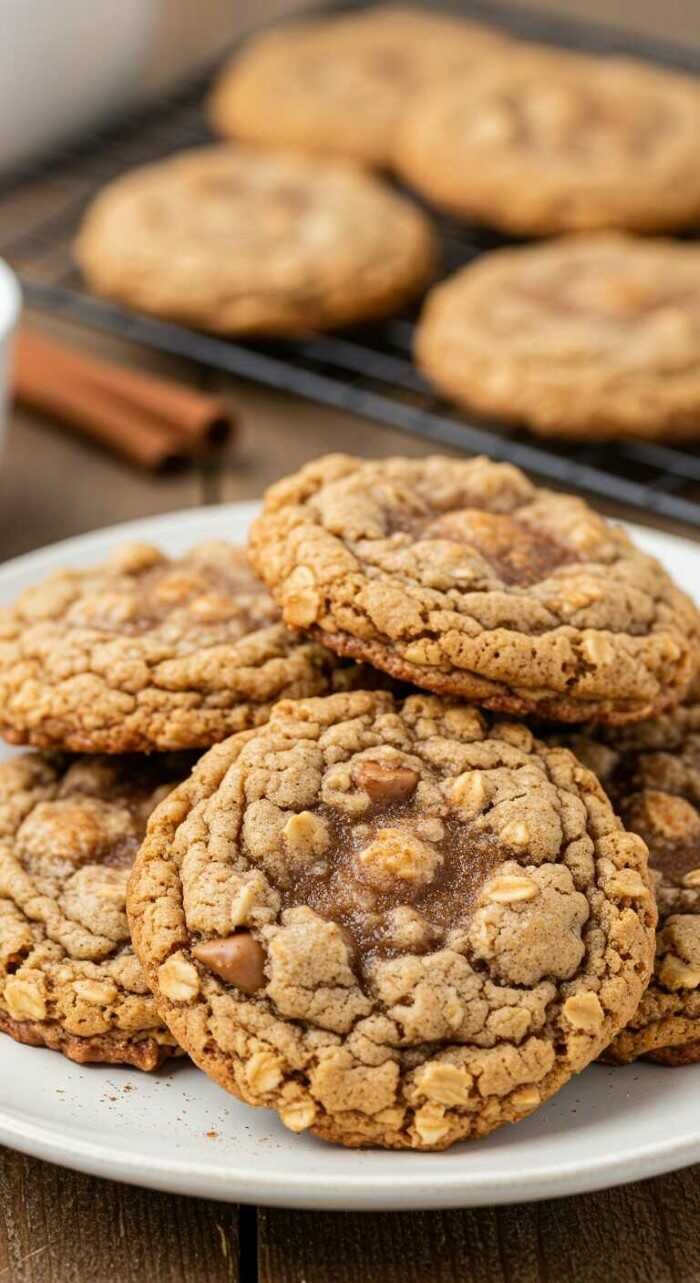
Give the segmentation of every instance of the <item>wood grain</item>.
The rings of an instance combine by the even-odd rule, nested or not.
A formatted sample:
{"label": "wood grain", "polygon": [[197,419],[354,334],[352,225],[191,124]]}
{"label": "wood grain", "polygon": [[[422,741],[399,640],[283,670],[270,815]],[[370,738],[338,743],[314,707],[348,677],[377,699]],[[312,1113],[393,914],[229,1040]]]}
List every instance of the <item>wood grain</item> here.
{"label": "wood grain", "polygon": [[700,1167],[681,1173],[601,1193],[541,1203],[460,1211],[373,1215],[300,1213],[262,1208],[258,1213],[259,1283],[407,1283],[576,1283],[696,1283],[700,1278]]}
{"label": "wood grain", "polygon": [[239,1234],[239,1210],[203,1200],[189,1200],[98,1181],[0,1149],[0,1283],[232,1283],[259,1278],[260,1283],[454,1283],[675,1283],[700,1281],[700,1172],[698,1168],[607,1192],[537,1204],[447,1212],[376,1214],[323,1214],[263,1209],[241,1209],[245,1233]]}
{"label": "wood grain", "polygon": [[235,1283],[238,1279],[239,1244],[237,1208],[224,1205],[148,1192],[70,1172],[6,1151],[0,1151],[0,1283],[146,1283]]}

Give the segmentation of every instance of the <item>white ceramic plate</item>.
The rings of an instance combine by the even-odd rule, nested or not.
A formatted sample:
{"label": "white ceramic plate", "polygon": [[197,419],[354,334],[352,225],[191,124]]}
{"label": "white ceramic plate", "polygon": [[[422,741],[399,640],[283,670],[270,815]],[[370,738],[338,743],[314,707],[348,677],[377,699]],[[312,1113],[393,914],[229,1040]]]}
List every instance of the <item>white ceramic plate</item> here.
{"label": "white ceramic plate", "polygon": [[[594,1065],[524,1123],[499,1130],[484,1141],[461,1144],[441,1155],[342,1150],[307,1136],[292,1136],[269,1111],[249,1109],[224,1093],[186,1063],[151,1076],[105,1067],[80,1068],[49,1051],[23,1047],[0,1037],[0,1142],[41,1158],[94,1174],[169,1191],[226,1200],[322,1209],[411,1209],[505,1203],[583,1192],[646,1177],[700,1160],[700,1066],[671,1070],[644,1063],[617,1070]],[[139,521],[67,541],[0,567],[0,602],[5,602],[57,566],[94,564],[125,537],[155,541],[171,552],[181,552],[198,539],[224,537],[242,541],[256,505],[242,504],[190,511]],[[700,546],[656,532],[637,530],[640,543],[660,557],[684,587],[700,583]]]}

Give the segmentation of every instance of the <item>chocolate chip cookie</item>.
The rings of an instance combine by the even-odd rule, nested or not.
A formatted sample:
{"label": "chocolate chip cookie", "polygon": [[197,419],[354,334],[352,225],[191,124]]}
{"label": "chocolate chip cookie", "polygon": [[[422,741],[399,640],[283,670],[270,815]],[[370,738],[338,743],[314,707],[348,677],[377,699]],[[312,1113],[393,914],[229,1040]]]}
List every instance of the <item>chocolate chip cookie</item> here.
{"label": "chocolate chip cookie", "polygon": [[576,754],[597,774],[627,828],[641,836],[647,842],[659,911],[655,973],[634,1017],[608,1048],[604,1058],[622,1064],[642,1056],[665,1064],[678,1065],[700,1061],[700,683],[695,683],[686,702],[668,715],[634,727],[574,736],[569,741]]}
{"label": "chocolate chip cookie", "polygon": [[268,490],[263,513],[251,529],[251,555],[291,626],[308,631],[338,653],[361,658],[403,680],[513,714],[535,713],[561,721],[634,722],[679,702],[689,685],[698,620],[696,609],[655,560],[638,550],[623,530],[592,511],[582,499],[537,488],[517,469],[481,458],[364,461],[341,455],[319,460]]}
{"label": "chocolate chip cookie", "polygon": [[597,780],[566,749],[546,749],[525,726],[496,721],[465,705],[421,694],[397,702],[389,693],[357,692],[277,705],[268,725],[215,746],[153,815],[132,878],[128,900],[133,939],[163,1017],[180,1043],[212,1078],[247,1103],[277,1109],[285,1126],[346,1145],[437,1150],[527,1116],[602,1050],[633,1012],[651,971],[656,917],[643,840],[622,830]]}
{"label": "chocolate chip cookie", "polygon": [[0,764],[0,1030],[23,1043],[57,1049],[73,1061],[125,1064],[152,1071],[177,1050],[175,1040],[162,1023],[131,944],[126,916],[126,883],[151,810],[187,772],[190,762],[174,756],[121,758],[52,756],[30,753]]}
{"label": "chocolate chip cookie", "polygon": [[133,171],[107,186],[88,211],[76,244],[76,256],[92,289],[140,310],[221,333],[297,334],[371,319],[392,312],[422,288],[433,272],[437,248],[428,220],[413,204],[349,164],[231,146],[210,146]]}
{"label": "chocolate chip cookie", "polygon": [[505,36],[490,28],[444,15],[408,8],[382,6],[357,13],[294,24],[259,35],[225,69],[215,87],[210,104],[210,116],[216,132],[260,143],[293,147],[308,151],[336,154],[376,167],[389,163],[396,131],[408,106],[433,82],[454,74],[468,75],[486,57],[508,47]]}
{"label": "chocolate chip cookie", "polygon": [[131,752],[208,746],[229,734],[265,720],[276,698],[325,693],[353,675],[340,670],[334,656],[315,643],[293,636],[279,620],[279,611],[251,570],[245,551],[223,542],[201,544],[183,557],[170,558],[151,545],[133,544],[119,548],[105,565],[85,570],[63,570],[24,592],[13,606],[0,609],[0,732],[12,743],[85,752]]}
{"label": "chocolate chip cookie", "polygon": [[442,83],[417,99],[397,135],[394,163],[402,177],[432,202],[458,216],[480,220],[510,234],[535,235],[616,227],[647,232],[670,230],[695,222],[700,214],[700,175],[696,161],[700,114],[700,87],[695,79],[624,59],[563,58],[531,54],[523,58],[495,59],[476,74]]}
{"label": "chocolate chip cookie", "polygon": [[700,249],[692,243],[642,239],[622,234],[599,233],[487,254],[430,292],[416,333],[415,352],[418,364],[436,387],[467,409],[526,426],[537,434],[590,440],[628,437],[675,440],[700,437]]}

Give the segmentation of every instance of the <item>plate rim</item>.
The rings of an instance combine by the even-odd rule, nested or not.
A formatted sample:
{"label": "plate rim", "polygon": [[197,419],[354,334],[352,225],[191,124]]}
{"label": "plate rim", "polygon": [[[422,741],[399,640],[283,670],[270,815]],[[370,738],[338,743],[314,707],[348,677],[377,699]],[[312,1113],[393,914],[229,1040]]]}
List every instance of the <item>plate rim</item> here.
{"label": "plate rim", "polygon": [[[106,1153],[94,1142],[73,1136],[62,1141],[60,1128],[27,1122],[8,1125],[0,1106],[0,1142],[30,1155],[91,1175],[186,1196],[211,1198],[216,1201],[313,1210],[428,1210],[510,1204],[573,1196],[635,1182],[689,1165],[700,1159],[700,1135],[641,1146],[620,1158],[571,1160],[534,1177],[521,1168],[518,1184],[531,1186],[526,1193],[515,1193],[499,1172],[481,1174],[477,1183],[469,1180],[468,1165],[463,1173],[431,1173],[429,1180],[410,1170],[378,1176],[360,1172],[331,1178],[287,1171],[281,1161],[280,1173],[257,1178],[248,1165],[215,1172],[205,1164],[182,1159],[145,1158],[113,1151]],[[422,1156],[403,1154],[412,1164]]]}
{"label": "plate rim", "polygon": [[[693,1132],[639,1144],[620,1156],[615,1151],[572,1159],[538,1171],[519,1164],[515,1183],[500,1171],[480,1173],[476,1179],[470,1176],[467,1149],[464,1170],[425,1171],[418,1155],[411,1155],[405,1168],[380,1173],[361,1170],[330,1176],[314,1175],[315,1160],[303,1171],[286,1170],[282,1154],[278,1173],[256,1174],[249,1165],[235,1167],[235,1152],[225,1171],[186,1157],[163,1157],[108,1147],[50,1122],[38,1122],[0,1104],[0,1142],[27,1154],[92,1175],[174,1193],[212,1198],[218,1201],[311,1209],[393,1210],[428,1209],[503,1204],[572,1195],[607,1188],[667,1172],[700,1160],[700,1126]],[[185,534],[202,523],[225,521],[227,511],[242,525],[260,510],[259,499],[196,506],[135,518],[72,536],[0,563],[0,589],[13,576],[49,572],[62,557],[99,554],[104,545],[139,532],[139,538],[167,539],[169,533]],[[700,557],[700,546],[690,537],[622,521],[634,536],[651,534],[662,547],[684,549]],[[322,1168],[323,1150],[318,1151]]]}
{"label": "plate rim", "polygon": [[249,513],[251,518],[261,510],[262,499],[249,499],[237,501],[199,505],[133,518],[76,534],[17,555],[0,563],[0,586],[5,576],[33,569],[35,565],[41,565],[59,555],[78,552],[85,546],[123,534],[127,537],[130,530],[147,526],[168,528],[179,524],[185,520],[193,524],[202,519],[208,519],[227,510],[242,514]]}

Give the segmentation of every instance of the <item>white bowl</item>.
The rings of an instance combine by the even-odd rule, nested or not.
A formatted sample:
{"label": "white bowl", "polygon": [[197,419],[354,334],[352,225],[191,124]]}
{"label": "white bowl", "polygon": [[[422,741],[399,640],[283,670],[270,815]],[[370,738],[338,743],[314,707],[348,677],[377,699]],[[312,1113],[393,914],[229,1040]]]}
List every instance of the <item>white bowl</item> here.
{"label": "white bowl", "polygon": [[0,171],[10,169],[26,159],[105,120],[111,114],[127,108],[137,95],[154,24],[154,0],[46,0],[0,0]]}
{"label": "white bowl", "polygon": [[0,451],[1,451],[5,433],[7,408],[9,397],[11,343],[21,307],[21,293],[17,279],[5,262],[0,258]]}

